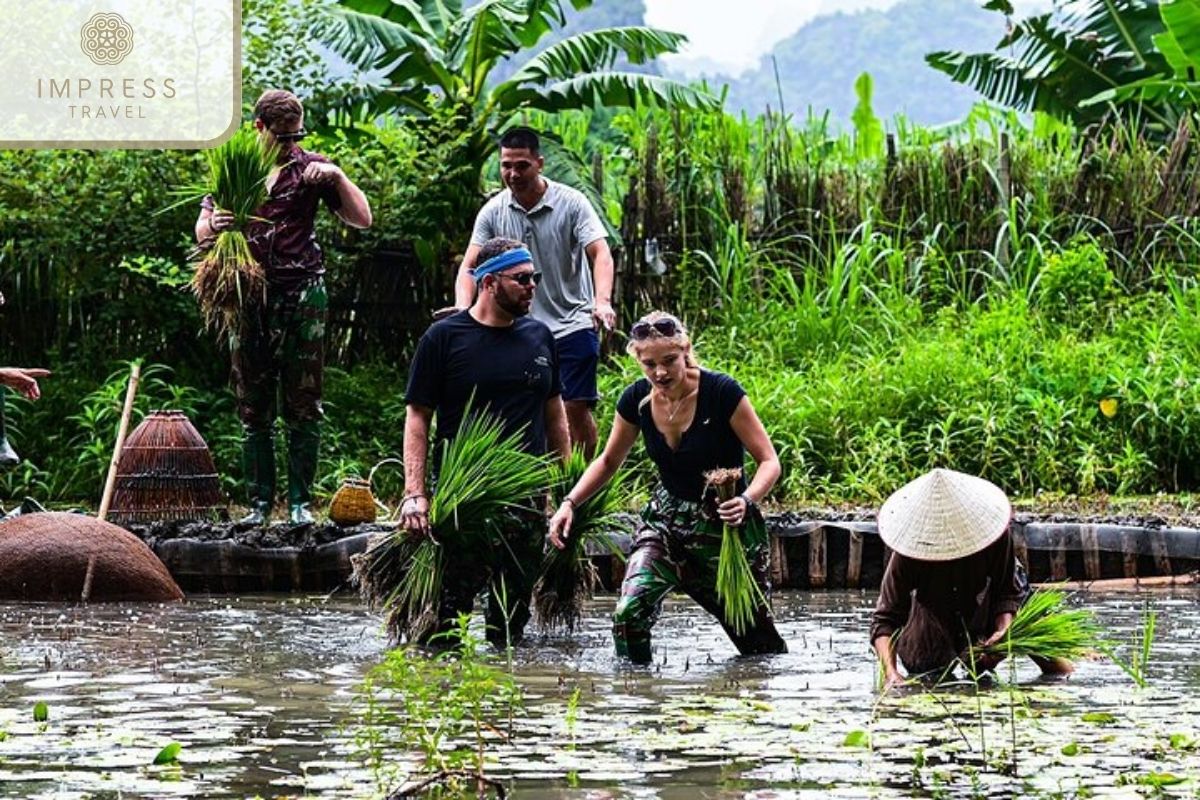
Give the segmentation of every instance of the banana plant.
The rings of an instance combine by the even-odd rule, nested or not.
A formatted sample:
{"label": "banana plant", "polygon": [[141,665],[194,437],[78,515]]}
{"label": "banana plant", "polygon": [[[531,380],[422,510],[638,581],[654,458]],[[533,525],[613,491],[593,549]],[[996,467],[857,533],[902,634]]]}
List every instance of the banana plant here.
{"label": "banana plant", "polygon": [[[997,44],[996,52],[969,54],[944,50],[928,54],[925,61],[957,82],[969,85],[993,102],[1025,111],[1043,111],[1083,126],[1099,121],[1108,111],[1107,102],[1096,98],[1116,99],[1117,94],[1107,94],[1137,82],[1171,75],[1171,68],[1165,55],[1156,46],[1156,38],[1166,30],[1157,3],[1150,0],[1068,0],[1053,11],[1010,22],[1015,10],[1009,0],[990,0],[984,7],[1002,13],[1010,19],[1009,33]],[[1144,117],[1163,126],[1173,126],[1179,115],[1178,107],[1160,103],[1146,103],[1141,106]]]}
{"label": "banana plant", "polygon": [[[484,0],[467,8],[461,0],[342,0],[330,8],[321,36],[327,46],[374,79],[374,86],[359,114],[369,117],[398,112],[428,119],[451,112],[464,134],[461,155],[481,168],[492,145],[492,135],[507,126],[521,112],[532,109],[550,112],[605,106],[631,107],[650,105],[691,109],[715,109],[719,101],[707,92],[661,76],[613,70],[619,59],[642,65],[663,54],[676,52],[687,40],[683,35],[644,26],[614,27],[571,35],[526,60],[506,81],[495,83],[488,78],[504,59],[516,57],[565,21],[564,0]],[[576,10],[590,6],[593,0],[569,0]]]}
{"label": "banana plant", "polygon": [[1144,79],[1105,91],[1085,101],[1083,105],[1100,105],[1136,102],[1146,105],[1167,105],[1184,108],[1195,108],[1200,99],[1200,0],[1175,0],[1157,6],[1165,30],[1153,37],[1154,45],[1163,56],[1170,67],[1169,74]]}

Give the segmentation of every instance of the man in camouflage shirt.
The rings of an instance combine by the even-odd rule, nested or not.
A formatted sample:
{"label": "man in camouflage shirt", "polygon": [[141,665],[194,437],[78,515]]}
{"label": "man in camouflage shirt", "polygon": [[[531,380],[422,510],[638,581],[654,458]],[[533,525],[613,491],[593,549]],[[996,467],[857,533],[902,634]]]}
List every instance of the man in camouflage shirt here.
{"label": "man in camouflage shirt", "polygon": [[[278,395],[282,390],[282,410],[287,436],[288,505],[291,523],[311,523],[311,491],[318,459],[326,306],[323,257],[314,237],[315,217],[322,202],[348,226],[367,229],[373,221],[366,196],[341,170],[322,155],[303,150],[297,142],[305,136],[303,107],[293,93],[269,89],[256,101],[254,124],[267,145],[280,144],[277,166],[267,181],[268,199],[245,230],[251,251],[267,273],[266,303],[248,311],[243,329],[230,334],[233,382],[244,432],[243,465],[251,511],[241,522],[260,525],[268,522],[275,490],[274,424]],[[210,196],[205,199],[194,230],[201,244],[233,226],[233,213],[216,208]]]}

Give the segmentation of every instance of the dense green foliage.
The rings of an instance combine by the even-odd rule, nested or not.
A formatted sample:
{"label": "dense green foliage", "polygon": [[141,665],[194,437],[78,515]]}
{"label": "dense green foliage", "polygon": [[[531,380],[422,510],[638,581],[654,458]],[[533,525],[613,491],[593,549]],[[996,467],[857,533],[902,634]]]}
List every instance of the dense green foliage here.
{"label": "dense green foliage", "polygon": [[[1200,65],[1200,4],[1193,0],[1070,0],[1052,10],[1014,21],[992,52],[939,51],[928,54],[927,63],[959,82],[970,85],[990,100],[1017,109],[1043,111],[1082,125],[1099,122],[1115,110],[1129,117],[1138,117],[1161,137],[1175,128],[1194,108],[1200,89],[1194,70]],[[1008,0],[994,0],[986,6],[1012,19],[1014,8]]]}
{"label": "dense green foliage", "polygon": [[[1030,122],[981,107],[959,125],[933,130],[892,119],[890,149],[874,121],[891,91],[877,73],[859,84],[858,136],[839,135],[814,117],[801,126],[778,116],[739,118],[720,111],[526,114],[563,144],[550,163],[577,184],[596,177],[600,205],[626,244],[622,262],[623,319],[659,304],[693,323],[704,363],[732,373],[747,387],[784,459],[784,478],[775,498],[789,502],[873,500],[936,464],[986,476],[1015,493],[1193,491],[1200,483],[1196,382],[1188,370],[1200,352],[1196,159],[1189,122],[1172,142],[1147,141],[1128,120],[1086,134],[1039,114]],[[186,286],[195,207],[169,210],[165,188],[195,181],[204,158],[190,152],[0,152],[0,285],[10,301],[2,310],[8,361],[55,368],[36,404],[8,397],[12,440],[27,462],[0,477],[0,496],[30,494],[57,503],[95,503],[111,446],[129,359],[147,364],[135,422],[150,408],[182,408],[208,439],[228,489],[235,486],[239,432],[227,383],[227,355],[208,335]],[[323,212],[317,236],[327,251],[332,311],[325,399],[327,415],[318,490],[328,497],[343,478],[401,450],[405,361],[345,345],[372,307],[420,292],[430,308],[448,300],[443,282],[453,266],[438,243],[462,245],[446,232],[469,226],[485,162],[460,158],[471,128],[452,106],[417,120],[388,117],[377,124],[325,129],[305,145],[330,155],[370,196],[377,222],[369,232],[352,232]],[[377,284],[359,284],[364,262],[407,247],[416,254],[383,298]],[[622,386],[637,374],[631,359],[618,355],[604,366],[600,416],[607,421]],[[265,31],[306,4],[266,12],[253,2]],[[383,473],[376,492],[390,502],[400,495],[399,475]],[[410,332],[420,332],[429,309],[411,306]]]}

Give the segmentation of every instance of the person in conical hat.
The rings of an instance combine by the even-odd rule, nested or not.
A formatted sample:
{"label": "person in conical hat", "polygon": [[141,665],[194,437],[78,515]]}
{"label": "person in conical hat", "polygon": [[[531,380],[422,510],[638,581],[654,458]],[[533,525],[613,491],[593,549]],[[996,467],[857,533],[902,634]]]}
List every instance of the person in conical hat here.
{"label": "person in conical hat", "polygon": [[[1010,529],[1011,506],[1003,490],[984,479],[946,469],[935,469],[900,488],[886,500],[877,517],[880,538],[893,552],[887,564],[869,635],[885,672],[884,690],[904,682],[896,666],[899,659],[910,675],[927,675],[936,678],[947,673],[965,654],[970,644],[999,642],[1030,590],[1024,567],[1015,557]],[[1072,670],[1070,663],[1060,659],[1033,658],[1046,674],[1065,674]],[[977,671],[990,671],[1000,662],[1000,657],[982,656],[975,661]]]}

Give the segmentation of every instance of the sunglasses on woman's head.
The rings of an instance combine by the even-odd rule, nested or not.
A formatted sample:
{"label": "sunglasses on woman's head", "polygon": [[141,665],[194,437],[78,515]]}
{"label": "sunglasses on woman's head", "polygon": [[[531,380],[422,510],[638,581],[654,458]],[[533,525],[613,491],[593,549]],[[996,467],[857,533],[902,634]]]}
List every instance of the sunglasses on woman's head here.
{"label": "sunglasses on woman's head", "polygon": [[498,276],[512,280],[522,286],[527,286],[531,284],[537,286],[542,278],[542,272],[524,272],[516,275],[512,275],[499,273]]}
{"label": "sunglasses on woman's head", "polygon": [[674,337],[679,331],[679,324],[673,318],[665,317],[652,322],[640,321],[631,326],[630,335],[635,340],[643,340],[649,337],[655,332],[666,338]]}

